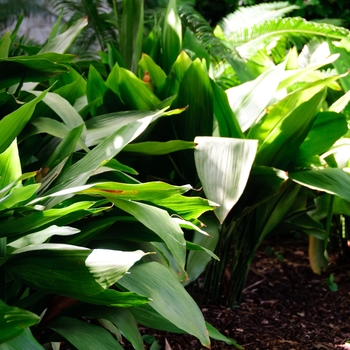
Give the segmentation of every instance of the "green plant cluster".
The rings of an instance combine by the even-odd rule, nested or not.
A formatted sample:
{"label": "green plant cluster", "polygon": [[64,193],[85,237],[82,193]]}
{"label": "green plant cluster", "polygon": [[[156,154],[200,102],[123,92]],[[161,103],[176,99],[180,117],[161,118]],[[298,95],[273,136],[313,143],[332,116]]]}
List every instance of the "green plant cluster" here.
{"label": "green plant cluster", "polygon": [[241,348],[235,341],[224,336],[205,320],[197,304],[188,291],[192,284],[207,301],[233,306],[240,297],[248,270],[257,248],[266,237],[281,227],[301,230],[310,236],[310,267],[319,274],[327,263],[326,254],[334,216],[349,216],[349,120],[350,82],[346,67],[350,57],[349,32],[342,28],[283,16],[296,8],[285,2],[261,5],[237,11],[223,19],[215,29],[196,11],[192,2],[171,0],[153,28],[144,35],[144,5],[142,0],[124,0],[117,46],[108,41],[98,59],[86,60],[67,53],[76,38],[87,27],[87,18],[79,19],[65,31],[60,30],[61,16],[43,47],[18,46],[26,55],[11,55],[18,26],[0,39],[0,349],[59,347],[63,341],[71,349],[121,349],[124,337],[137,349],[145,348],[137,325],[196,336],[203,346],[210,346],[210,337]]}

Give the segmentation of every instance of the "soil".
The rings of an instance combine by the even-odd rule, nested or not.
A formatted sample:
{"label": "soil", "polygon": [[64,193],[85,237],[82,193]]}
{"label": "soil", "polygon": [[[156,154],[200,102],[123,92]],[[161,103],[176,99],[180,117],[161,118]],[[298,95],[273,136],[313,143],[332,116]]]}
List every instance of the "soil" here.
{"label": "soil", "polygon": [[[340,264],[336,255],[331,257],[330,265],[326,272],[321,275],[316,275],[311,271],[308,259],[307,246],[307,240],[295,241],[288,243],[268,242],[259,249],[249,273],[241,302],[233,309],[218,306],[202,305],[201,309],[206,320],[226,336],[234,339],[246,350],[305,350],[350,349],[350,265]],[[147,329],[143,329],[143,333],[153,336],[158,342],[166,345],[162,349],[169,350],[194,350],[203,348],[197,340],[191,336],[171,334]],[[212,341],[211,350],[235,349],[235,346],[218,341]],[[330,274],[334,274],[334,282],[338,286],[338,291],[332,291],[327,284]]]}

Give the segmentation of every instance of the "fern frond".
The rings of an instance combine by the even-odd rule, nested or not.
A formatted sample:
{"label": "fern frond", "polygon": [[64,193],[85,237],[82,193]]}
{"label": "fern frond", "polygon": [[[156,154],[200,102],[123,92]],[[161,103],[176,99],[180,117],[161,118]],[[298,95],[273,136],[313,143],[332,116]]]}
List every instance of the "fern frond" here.
{"label": "fern frond", "polygon": [[246,7],[241,7],[237,10],[223,18],[219,23],[225,34],[228,35],[243,28],[251,27],[255,25],[272,19],[284,17],[283,16],[287,13],[299,8],[300,7],[296,5],[292,5],[288,2],[284,1],[285,2],[264,3],[252,6]]}
{"label": "fern frond", "polygon": [[178,11],[181,18],[189,29],[193,32],[209,54],[213,57],[214,61],[219,62],[225,60],[230,63],[233,68],[242,82],[250,80],[253,78],[245,69],[244,60],[240,56],[236,49],[233,47],[228,48],[224,42],[218,38],[214,36],[212,28],[202,15],[197,12],[191,5],[183,5],[179,6]]}
{"label": "fern frond", "polygon": [[292,18],[286,18],[270,20],[249,28],[244,28],[232,34],[227,38],[227,42],[238,50],[245,58],[247,54],[251,54],[265,47],[275,40],[279,41],[279,38],[284,37],[289,41],[290,45],[300,46],[304,44],[309,40],[316,37],[333,40],[340,40],[349,35],[350,31],[344,28],[322,23],[309,22],[302,18],[296,17]]}

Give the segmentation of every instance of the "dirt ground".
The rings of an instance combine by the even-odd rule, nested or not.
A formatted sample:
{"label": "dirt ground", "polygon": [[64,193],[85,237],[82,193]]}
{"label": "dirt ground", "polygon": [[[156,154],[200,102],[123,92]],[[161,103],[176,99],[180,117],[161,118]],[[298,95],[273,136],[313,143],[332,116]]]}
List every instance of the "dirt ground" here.
{"label": "dirt ground", "polygon": [[[251,268],[241,302],[235,309],[206,305],[201,306],[205,319],[225,335],[236,340],[245,350],[305,350],[350,349],[350,265],[336,263],[337,256],[333,256],[327,271],[321,276],[313,274],[309,266],[306,240],[292,240],[287,245],[285,241],[281,244],[277,241],[264,244],[260,249]],[[167,344],[162,349],[169,350],[194,350],[203,348],[196,339],[188,335],[177,335],[148,330],[143,331],[155,337],[159,343]],[[236,347],[213,340],[211,350],[233,349]],[[338,287],[338,291],[331,291],[326,282],[332,272],[334,276],[334,281]]]}

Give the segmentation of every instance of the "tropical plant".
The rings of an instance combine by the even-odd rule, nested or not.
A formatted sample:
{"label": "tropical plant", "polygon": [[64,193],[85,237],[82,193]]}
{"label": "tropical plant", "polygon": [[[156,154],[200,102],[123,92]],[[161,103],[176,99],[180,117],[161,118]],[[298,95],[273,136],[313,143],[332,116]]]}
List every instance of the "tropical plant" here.
{"label": "tropical plant", "polygon": [[[223,336],[205,321],[198,307],[182,285],[189,278],[185,270],[186,250],[199,250],[216,258],[212,252],[185,238],[182,228],[207,235],[201,228],[199,217],[204,212],[215,208],[217,204],[195,196],[183,196],[193,188],[189,185],[176,186],[157,181],[142,183],[134,177],[138,174],[131,166],[122,164],[114,157],[122,151],[137,152],[141,148],[135,143],[130,150],[125,149],[129,143],[150,131],[155,121],[182,112],[179,108],[166,112],[171,101],[162,101],[152,94],[146,85],[130,71],[120,67],[115,60],[121,58],[111,46],[107,57],[109,73],[105,82],[95,67],[90,67],[87,79],[79,74],[79,66],[74,63],[75,56],[64,53],[78,33],[86,26],[86,19],[81,19],[61,35],[54,35],[36,55],[8,57],[11,41],[10,32],[3,37],[0,44],[1,96],[2,109],[0,156],[1,181],[0,185],[1,279],[1,347],[17,349],[27,347],[42,349],[44,344],[64,341],[79,349],[120,348],[121,334],[137,349],[144,349],[142,339],[137,329],[137,323],[174,332],[194,334],[206,347],[210,344],[209,335],[234,345],[234,341]],[[165,153],[194,148],[194,142],[175,141],[165,144],[150,145],[151,152]],[[126,22],[126,35],[137,43],[138,37],[127,32],[132,26]],[[129,62],[131,68],[135,59],[133,55]],[[126,156],[125,160],[128,164],[133,157]],[[153,69],[157,67],[146,61]]]}

